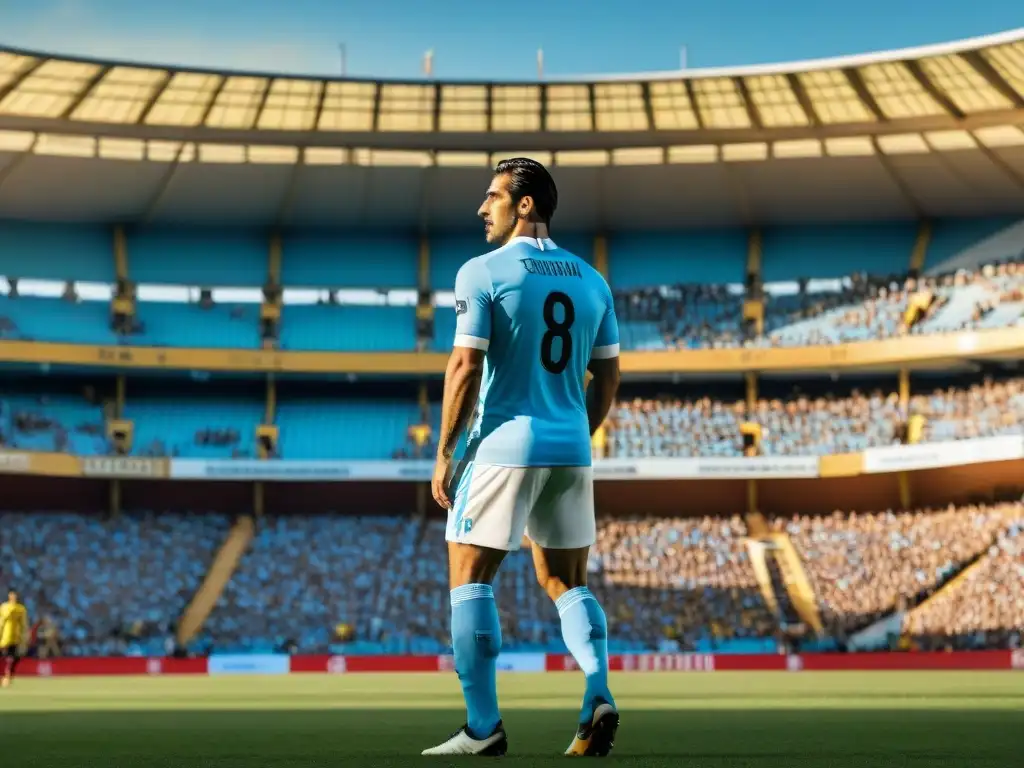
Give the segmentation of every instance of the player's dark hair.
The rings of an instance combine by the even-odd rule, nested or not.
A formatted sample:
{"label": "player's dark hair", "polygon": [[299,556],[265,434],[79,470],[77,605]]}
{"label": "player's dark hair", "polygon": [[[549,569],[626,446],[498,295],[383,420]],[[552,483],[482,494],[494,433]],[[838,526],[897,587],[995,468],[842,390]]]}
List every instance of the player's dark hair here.
{"label": "player's dark hair", "polygon": [[554,180],[544,165],[530,158],[518,157],[501,161],[495,168],[495,175],[509,175],[508,187],[514,206],[524,197],[529,196],[533,199],[537,218],[546,225],[550,224],[558,204],[558,193]]}

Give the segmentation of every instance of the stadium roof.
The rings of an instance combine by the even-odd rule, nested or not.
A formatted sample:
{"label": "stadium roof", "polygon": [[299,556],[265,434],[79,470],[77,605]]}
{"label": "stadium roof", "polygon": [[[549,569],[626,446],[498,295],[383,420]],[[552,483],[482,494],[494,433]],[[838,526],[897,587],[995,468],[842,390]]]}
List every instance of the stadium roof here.
{"label": "stadium roof", "polygon": [[558,218],[572,228],[621,228],[833,219],[1024,213],[1024,28],[1007,33],[939,46],[794,64],[543,82],[491,83],[302,78],[269,74],[203,71],[80,59],[9,49],[0,51],[0,217],[196,221],[384,226],[424,222],[457,227],[480,196],[480,173],[498,157],[527,153],[557,166],[570,206]]}

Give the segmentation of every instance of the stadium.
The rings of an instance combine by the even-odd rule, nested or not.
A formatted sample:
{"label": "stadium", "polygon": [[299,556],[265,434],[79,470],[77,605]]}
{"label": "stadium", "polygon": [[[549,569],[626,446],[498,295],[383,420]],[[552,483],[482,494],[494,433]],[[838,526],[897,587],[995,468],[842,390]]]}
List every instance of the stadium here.
{"label": "stadium", "polygon": [[[179,69],[4,48],[0,60],[0,567],[33,621],[16,683],[0,694],[0,734],[32,764],[294,765],[340,758],[400,766],[463,715],[450,649],[443,513],[429,496],[443,377],[456,325],[452,284],[459,266],[486,249],[474,215],[496,162],[525,154],[551,167],[562,198],[552,237],[607,276],[621,328],[623,384],[611,415],[592,441],[599,527],[588,576],[608,612],[611,664],[625,719],[615,754],[643,765],[1007,765],[1019,758],[1024,659],[1024,188],[1024,30],[938,46],[800,63],[655,75],[515,83],[333,79]],[[501,690],[515,758],[539,765],[560,752],[578,697],[555,611],[537,586],[528,549],[508,557],[495,589],[502,620]]]}

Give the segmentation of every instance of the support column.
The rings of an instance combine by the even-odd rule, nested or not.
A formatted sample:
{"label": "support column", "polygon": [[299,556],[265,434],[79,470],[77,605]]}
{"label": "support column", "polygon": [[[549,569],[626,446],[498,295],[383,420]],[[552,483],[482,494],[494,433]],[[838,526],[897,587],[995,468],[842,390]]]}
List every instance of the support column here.
{"label": "support column", "polygon": [[127,280],[129,275],[129,270],[126,237],[123,225],[115,225],[113,232],[113,251],[115,267],[115,273],[118,280]]}
{"label": "support column", "polygon": [[420,238],[418,253],[416,323],[415,333],[417,342],[416,347],[417,351],[428,351],[431,347],[435,336],[433,291],[430,282],[430,244],[428,235],[422,234]]}
{"label": "support column", "polygon": [[276,379],[273,373],[269,373],[266,377],[265,409],[264,424],[269,425],[273,425],[276,420]]}
{"label": "support column", "polygon": [[919,225],[916,239],[910,256],[909,267],[910,274],[919,274],[924,268],[931,239],[933,228],[931,220],[922,220]]}
{"label": "support column", "polygon": [[743,306],[743,319],[747,328],[752,327],[755,336],[763,335],[764,330],[764,301],[762,293],[762,237],[760,229],[754,228],[749,231],[745,279],[746,294]]}
{"label": "support column", "polygon": [[126,401],[126,377],[122,374],[118,374],[116,378],[115,411],[115,419],[123,419]]}
{"label": "support column", "polygon": [[120,516],[122,509],[122,485],[120,479],[112,479],[109,484],[109,510],[110,516],[115,518]]}
{"label": "support column", "polygon": [[271,233],[268,244],[268,284],[274,286],[281,286],[281,275],[283,259],[283,252],[282,239],[279,232],[276,231]]}
{"label": "support column", "polygon": [[593,265],[597,271],[604,276],[606,280],[609,280],[609,256],[607,243],[607,239],[605,235],[598,235],[594,237],[593,248]]}
{"label": "support column", "polygon": [[255,520],[261,520],[265,514],[265,491],[263,482],[255,482],[253,486],[253,514]]}
{"label": "support column", "polygon": [[429,237],[424,233],[420,238],[418,250],[417,285],[421,291],[428,291],[431,289],[430,280],[430,246]]}
{"label": "support column", "polygon": [[898,393],[900,406],[904,411],[904,416],[907,416],[906,410],[909,405],[911,392],[910,387],[909,369],[901,368],[898,375]]}
{"label": "support column", "polygon": [[746,395],[746,404],[748,411],[748,417],[755,408],[758,397],[758,382],[756,373],[752,372],[745,373]]}

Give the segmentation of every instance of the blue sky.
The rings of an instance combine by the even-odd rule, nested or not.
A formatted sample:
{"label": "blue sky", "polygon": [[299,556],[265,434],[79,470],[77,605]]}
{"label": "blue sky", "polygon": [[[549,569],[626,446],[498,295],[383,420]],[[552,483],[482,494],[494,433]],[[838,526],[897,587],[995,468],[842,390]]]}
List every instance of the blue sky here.
{"label": "blue sky", "polygon": [[438,78],[531,79],[536,76],[536,50],[543,47],[547,76],[662,71],[678,68],[681,45],[687,45],[690,66],[720,66],[776,62],[856,53],[955,40],[1024,26],[1021,0],[860,0],[851,3],[838,0],[714,0],[698,3],[685,0],[524,0],[497,2],[457,0],[169,0],[0,0],[0,44],[55,52],[171,64],[329,75],[340,73],[339,43],[346,43],[349,74],[385,77],[419,77],[425,50],[435,50],[434,73]]}

